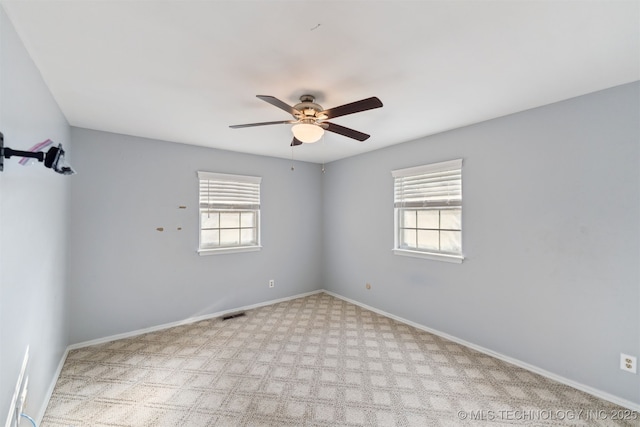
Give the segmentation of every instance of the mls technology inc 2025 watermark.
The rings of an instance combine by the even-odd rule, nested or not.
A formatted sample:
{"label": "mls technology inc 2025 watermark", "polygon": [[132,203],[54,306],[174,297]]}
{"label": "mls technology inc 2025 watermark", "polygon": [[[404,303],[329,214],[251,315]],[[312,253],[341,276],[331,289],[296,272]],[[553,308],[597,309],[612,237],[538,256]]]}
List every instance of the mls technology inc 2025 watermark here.
{"label": "mls technology inc 2025 watermark", "polygon": [[606,410],[578,409],[576,410],[476,410],[466,411],[462,410],[457,412],[458,418],[462,420],[485,421],[522,421],[526,422],[535,421],[561,421],[584,420],[599,420],[624,421],[640,419],[639,413],[631,410]]}

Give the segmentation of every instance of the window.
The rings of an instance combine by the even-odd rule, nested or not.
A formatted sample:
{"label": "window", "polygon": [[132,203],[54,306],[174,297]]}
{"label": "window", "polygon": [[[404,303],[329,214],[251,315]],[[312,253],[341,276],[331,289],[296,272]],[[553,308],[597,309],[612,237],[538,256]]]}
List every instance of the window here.
{"label": "window", "polygon": [[462,203],[462,159],[392,171],[394,183],[395,239],[394,254],[405,255],[456,262],[462,262],[462,237],[461,233]]}
{"label": "window", "polygon": [[260,177],[223,174],[199,171],[199,209],[200,223],[199,254],[208,254],[260,250]]}

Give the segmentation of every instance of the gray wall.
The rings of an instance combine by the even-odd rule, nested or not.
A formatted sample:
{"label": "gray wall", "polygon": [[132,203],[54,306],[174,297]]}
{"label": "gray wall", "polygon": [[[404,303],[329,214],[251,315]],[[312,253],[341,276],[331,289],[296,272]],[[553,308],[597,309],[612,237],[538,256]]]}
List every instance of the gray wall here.
{"label": "gray wall", "polygon": [[[619,352],[640,356],[639,228],[640,200],[639,144],[640,84],[634,83],[332,163],[323,176],[318,165],[296,162],[294,173],[287,161],[74,128],[70,129],[0,7],[0,126],[10,147],[24,149],[48,137],[64,144],[79,175],[65,178],[38,165],[23,167],[11,158],[0,176],[0,422],[4,422],[24,351],[30,345],[30,414],[40,409],[66,345],[324,288],[639,404],[638,377],[618,370]],[[392,169],[463,157],[465,263],[459,265],[392,255]],[[197,170],[262,176],[262,251],[202,257],[197,255]],[[276,288],[268,289],[267,280],[276,279]]]}
{"label": "gray wall", "polygon": [[[41,165],[22,166],[18,164],[19,158],[6,159],[4,171],[0,173],[0,424],[4,425],[26,347],[30,346],[28,413],[36,417],[67,345],[67,327],[65,317],[65,271],[67,244],[68,188],[73,177],[59,175]],[[69,148],[69,127],[1,6],[0,9],[0,130],[5,134],[5,146],[24,150],[48,138]]]}
{"label": "gray wall", "polygon": [[[81,178],[73,181],[71,192],[71,222],[69,266],[70,342],[75,343],[284,297],[319,289],[321,262],[321,172],[320,165],[296,162],[294,172],[289,161],[76,128],[71,129],[75,166]],[[256,252],[203,256],[197,255],[198,239],[198,170],[236,174],[261,176],[261,221],[263,250]],[[268,289],[268,279],[276,279],[276,288]],[[165,227],[164,233],[156,231],[157,227]],[[184,204],[188,209],[177,209]]]}
{"label": "gray wall", "polygon": [[[639,149],[640,86],[637,82],[328,164],[324,185],[324,281],[326,289],[608,393],[639,403],[638,376],[619,370],[619,353],[640,356],[640,309],[639,278],[640,196]],[[463,249],[466,259],[462,265],[392,255],[393,219],[392,170],[463,157]],[[373,285],[371,290],[364,289],[367,281]]]}

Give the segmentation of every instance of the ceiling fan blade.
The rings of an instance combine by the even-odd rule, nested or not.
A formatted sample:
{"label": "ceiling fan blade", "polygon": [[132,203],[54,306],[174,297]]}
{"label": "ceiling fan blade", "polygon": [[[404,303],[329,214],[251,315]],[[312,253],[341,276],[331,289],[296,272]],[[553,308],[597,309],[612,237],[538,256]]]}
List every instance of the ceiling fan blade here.
{"label": "ceiling fan blade", "polygon": [[293,139],[291,143],[292,148],[293,146],[297,146],[303,144],[303,142],[294,137],[293,138]]}
{"label": "ceiling fan blade", "polygon": [[364,141],[370,137],[370,135],[348,128],[343,126],[328,122],[321,123],[321,125],[325,130],[343,135],[344,136],[355,139],[359,141]]}
{"label": "ceiling fan blade", "polygon": [[295,120],[287,120],[285,121],[277,121],[267,122],[255,123],[236,125],[232,125],[228,127],[233,128],[235,128],[233,129],[240,128],[251,127],[267,125],[282,124],[290,124],[298,122]]}
{"label": "ceiling fan blade", "polygon": [[319,115],[325,115],[327,119],[329,119],[359,112],[382,107],[383,105],[381,101],[376,97],[373,97],[347,104],[322,111]]}
{"label": "ceiling fan blade", "polygon": [[291,106],[280,100],[272,96],[262,95],[255,95],[260,99],[273,105],[289,113],[294,116],[300,115],[302,113]]}

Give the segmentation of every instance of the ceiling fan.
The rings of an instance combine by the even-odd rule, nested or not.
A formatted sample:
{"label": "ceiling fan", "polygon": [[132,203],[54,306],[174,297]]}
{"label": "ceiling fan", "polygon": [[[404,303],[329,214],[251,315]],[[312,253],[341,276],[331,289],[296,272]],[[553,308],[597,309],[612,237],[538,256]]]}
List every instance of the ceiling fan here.
{"label": "ceiling fan", "polygon": [[330,122],[326,120],[363,111],[383,107],[382,103],[376,96],[325,110],[322,106],[314,102],[315,98],[311,95],[302,95],[298,104],[292,106],[272,96],[262,95],[257,95],[258,98],[271,104],[291,114],[294,118],[290,120],[233,125],[229,128],[239,128],[279,124],[293,124],[292,131],[294,135],[291,146],[296,146],[305,143],[312,143],[318,141],[326,131],[332,132],[361,141],[368,139],[370,135]]}

